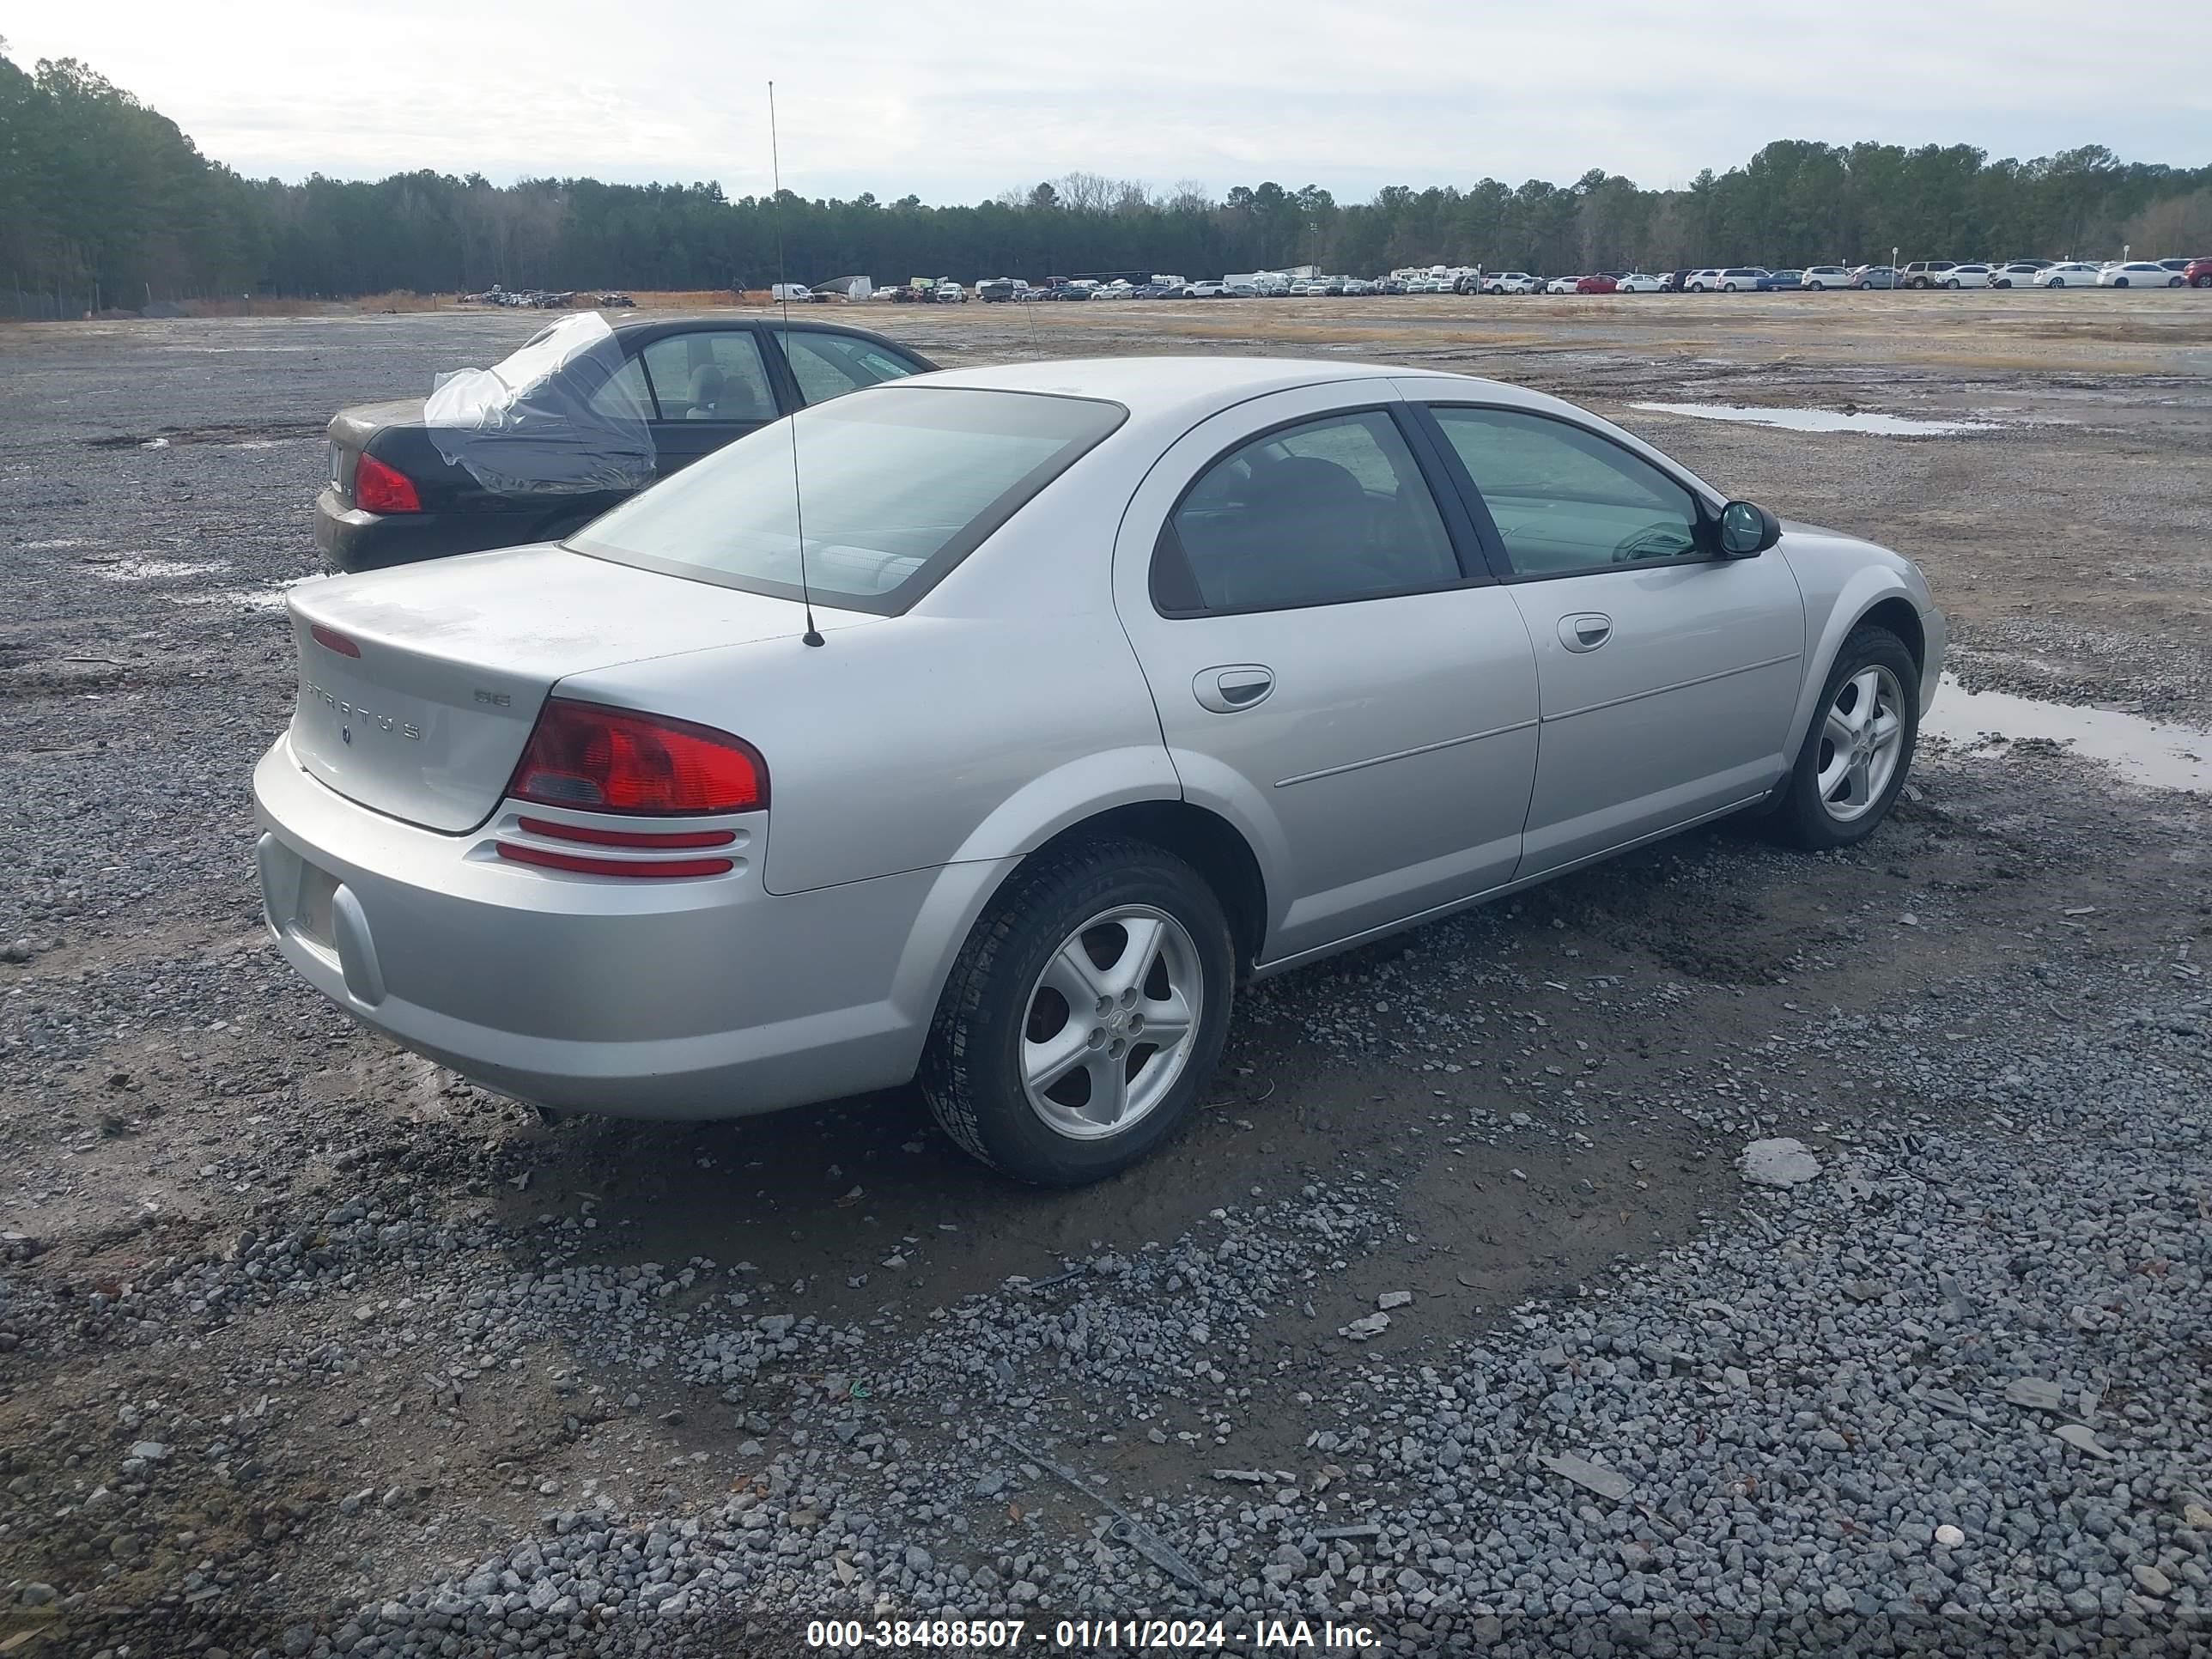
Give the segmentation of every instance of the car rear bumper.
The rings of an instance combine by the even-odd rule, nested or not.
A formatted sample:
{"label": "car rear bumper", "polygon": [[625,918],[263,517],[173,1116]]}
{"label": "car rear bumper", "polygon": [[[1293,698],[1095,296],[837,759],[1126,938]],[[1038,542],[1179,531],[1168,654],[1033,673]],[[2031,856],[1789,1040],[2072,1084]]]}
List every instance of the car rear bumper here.
{"label": "car rear bumper", "polygon": [[386,568],[505,545],[521,538],[504,520],[491,516],[430,513],[380,515],[346,505],[334,486],[326,485],[317,498],[314,514],[314,539],[328,569],[342,574]]}
{"label": "car rear bumper", "polygon": [[448,836],[391,819],[342,797],[307,775],[281,737],[253,774],[264,919],[282,954],[310,984],[368,1026],[494,1091],[554,1109],[653,1118],[729,1118],[898,1085],[917,1066],[944,972],[999,864],[959,865],[777,896],[759,883],[766,836],[757,829],[732,848],[737,867],[724,876],[660,881],[578,875],[512,864],[493,851],[514,817],[506,807],[473,832]]}

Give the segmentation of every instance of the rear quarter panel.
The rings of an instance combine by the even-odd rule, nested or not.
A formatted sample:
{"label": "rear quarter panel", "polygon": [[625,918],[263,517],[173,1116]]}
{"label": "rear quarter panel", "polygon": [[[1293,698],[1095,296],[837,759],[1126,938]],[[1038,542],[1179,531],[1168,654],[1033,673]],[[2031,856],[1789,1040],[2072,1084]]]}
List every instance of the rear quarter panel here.
{"label": "rear quarter panel", "polygon": [[[758,747],[769,768],[774,833],[763,879],[768,890],[785,894],[927,866],[999,860],[1028,852],[1081,818],[1133,800],[1172,799],[1180,793],[1144,676],[1110,603],[1111,538],[1133,480],[1103,448],[1051,485],[905,615],[833,633],[819,648],[790,637],[593,672],[562,683],[562,693],[653,709],[732,732]],[[688,583],[670,577],[670,604],[683,605]]]}

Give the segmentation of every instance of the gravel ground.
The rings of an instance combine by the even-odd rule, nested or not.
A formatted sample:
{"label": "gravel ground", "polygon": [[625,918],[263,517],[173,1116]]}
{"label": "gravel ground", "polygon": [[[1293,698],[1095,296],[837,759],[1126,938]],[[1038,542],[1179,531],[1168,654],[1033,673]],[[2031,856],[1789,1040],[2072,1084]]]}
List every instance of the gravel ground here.
{"label": "gravel ground", "polygon": [[[2212,912],[2203,798],[2135,793],[2048,745],[1923,757],[1893,824],[1856,853],[1801,858],[1730,827],[1694,835],[1251,992],[1212,1105],[1173,1155],[1082,1194],[1013,1191],[958,1158],[907,1092],[733,1126],[548,1125],[366,1035],[302,991],[260,937],[244,781],[289,698],[280,586],[313,570],[306,525],[327,409],[490,354],[526,324],[497,317],[120,325],[0,337],[0,545],[13,602],[0,621],[0,1103],[12,1154],[0,1201],[0,1652],[104,1655],[781,1654],[805,1650],[808,1620],[1025,1619],[1025,1647],[1069,1619],[1199,1618],[1233,1651],[1351,1624],[1389,1652],[2212,1653],[2212,998],[2200,973]],[[1900,532],[2010,690],[2039,659],[2066,690],[2201,711],[2201,571],[2172,553],[2201,530],[2208,451],[2197,438],[2132,471],[2118,461],[2169,396],[2130,369],[2079,370],[2105,412],[2033,441],[1818,442],[1692,420],[1644,427],[1711,475],[1808,518]],[[2065,499],[2089,549],[2131,535],[2132,610],[2077,629],[2022,588],[2005,517]],[[1583,359],[1525,344],[1516,373],[1615,410],[1708,373],[1692,356],[1594,343]],[[1767,401],[1832,401],[1833,368],[1766,362]],[[993,343],[967,314],[905,330],[950,358]],[[2071,554],[2048,561],[2060,593],[2093,579]]]}

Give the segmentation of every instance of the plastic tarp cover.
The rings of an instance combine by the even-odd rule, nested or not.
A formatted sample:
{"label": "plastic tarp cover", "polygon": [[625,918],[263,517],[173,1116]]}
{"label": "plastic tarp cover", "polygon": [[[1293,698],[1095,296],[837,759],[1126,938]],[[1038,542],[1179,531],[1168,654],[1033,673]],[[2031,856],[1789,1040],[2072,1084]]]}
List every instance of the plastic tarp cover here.
{"label": "plastic tarp cover", "polygon": [[483,488],[502,493],[580,493],[641,489],[656,477],[655,450],[640,392],[617,380],[626,364],[619,344],[605,320],[594,312],[579,312],[560,319],[490,369],[466,368],[442,377],[425,404],[424,419],[432,442],[445,460],[465,469]]}

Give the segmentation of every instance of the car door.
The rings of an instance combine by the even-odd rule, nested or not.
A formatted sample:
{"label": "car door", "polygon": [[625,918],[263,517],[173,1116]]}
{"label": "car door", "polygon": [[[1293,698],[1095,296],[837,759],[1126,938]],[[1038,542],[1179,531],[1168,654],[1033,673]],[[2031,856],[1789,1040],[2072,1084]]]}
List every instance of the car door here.
{"label": "car door", "polygon": [[1805,654],[1804,603],[1786,561],[1771,555],[1731,559],[1718,555],[1712,503],[1698,489],[1613,434],[1557,412],[1435,399],[1422,402],[1504,584],[1524,620],[1536,653],[1541,720],[1536,780],[1517,874],[1540,874],[1757,799],[1780,780]]}
{"label": "car door", "polygon": [[1449,488],[1439,494],[1436,458],[1386,386],[1370,381],[1276,393],[1212,416],[1170,447],[1138,490],[1119,530],[1115,565],[1116,606],[1146,677],[1186,798],[1229,819],[1260,853],[1270,911],[1261,960],[1276,963],[1463,900],[1510,879],[1534,775],[1537,711],[1534,659],[1516,609],[1485,567],[1465,508]]}
{"label": "car door", "polygon": [[640,354],[656,410],[652,428],[661,476],[665,476],[779,416],[778,399],[768,362],[751,325],[716,329],[693,329],[657,337],[644,345]]}

